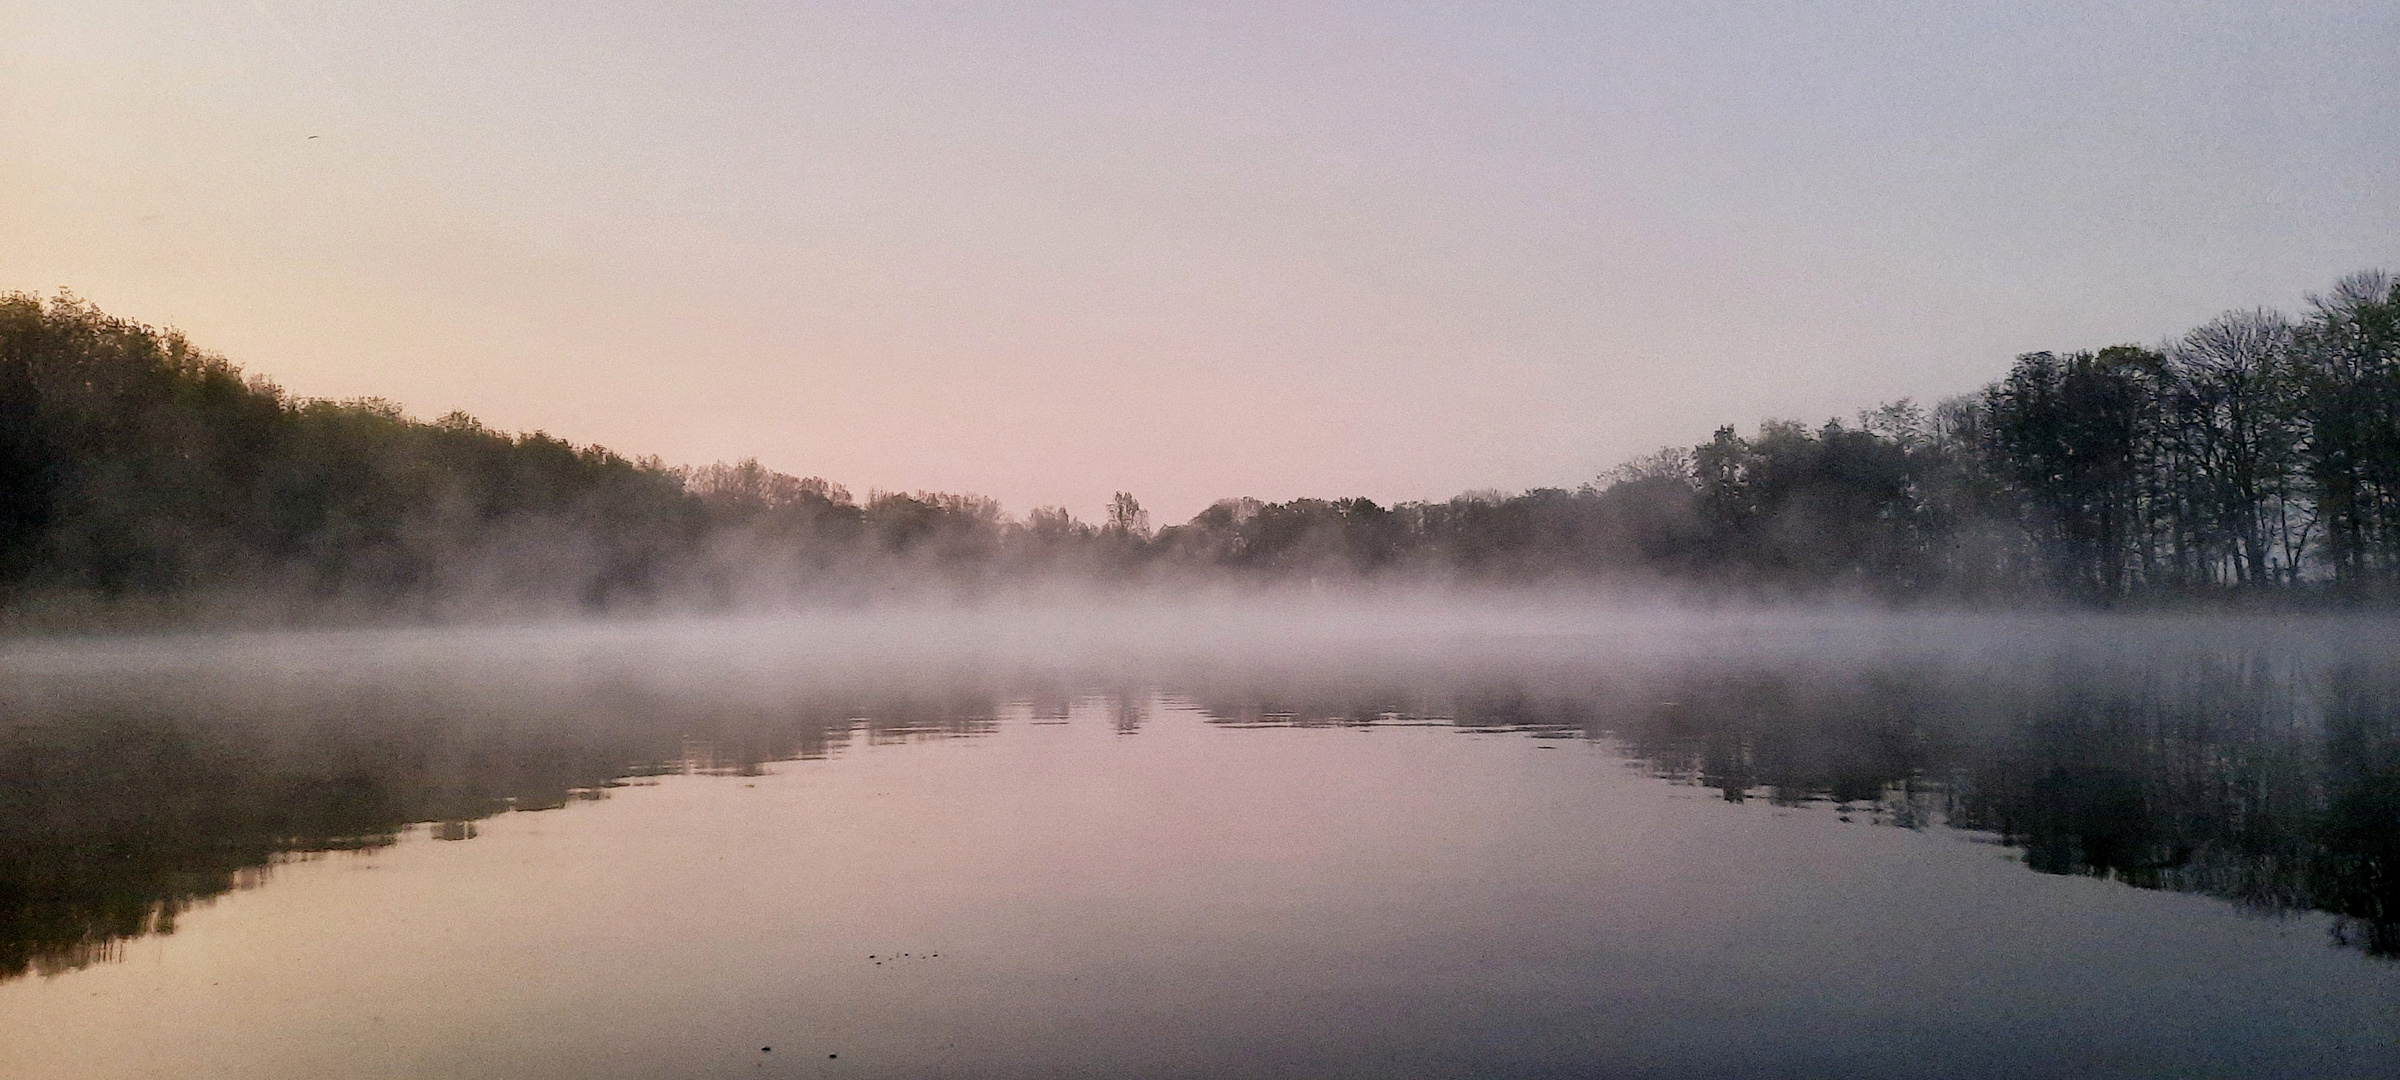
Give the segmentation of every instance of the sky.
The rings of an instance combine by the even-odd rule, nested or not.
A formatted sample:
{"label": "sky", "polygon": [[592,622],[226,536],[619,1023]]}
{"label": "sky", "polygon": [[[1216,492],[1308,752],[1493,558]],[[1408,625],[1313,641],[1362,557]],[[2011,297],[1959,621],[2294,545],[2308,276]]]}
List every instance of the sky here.
{"label": "sky", "polygon": [[679,464],[742,459],[869,488],[965,491],[1097,517],[1112,491],[1133,491],[1163,524],[1227,496],[1441,499],[1467,490],[1579,485],[1636,454],[1774,416],[1818,422],[1901,396],[1930,401],[1988,383],[2020,352],[2163,340],[2230,308],[2299,306],[2345,272],[2400,264],[2400,6],[2385,0],[2290,3],[1410,3],[626,3],[0,0],[0,289],[74,292],[112,313],[182,332],[301,396],[387,398],[426,418],[452,411]]}

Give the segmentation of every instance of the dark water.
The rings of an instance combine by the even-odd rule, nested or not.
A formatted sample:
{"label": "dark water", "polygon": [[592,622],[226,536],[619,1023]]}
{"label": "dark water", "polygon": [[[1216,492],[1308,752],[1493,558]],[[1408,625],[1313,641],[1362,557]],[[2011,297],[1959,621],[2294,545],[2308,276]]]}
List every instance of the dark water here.
{"label": "dark water", "polygon": [[989,615],[543,630],[15,644],[0,672],[0,1076],[2400,1076],[2400,660],[2391,622],[1458,616],[1415,611],[1284,618]]}

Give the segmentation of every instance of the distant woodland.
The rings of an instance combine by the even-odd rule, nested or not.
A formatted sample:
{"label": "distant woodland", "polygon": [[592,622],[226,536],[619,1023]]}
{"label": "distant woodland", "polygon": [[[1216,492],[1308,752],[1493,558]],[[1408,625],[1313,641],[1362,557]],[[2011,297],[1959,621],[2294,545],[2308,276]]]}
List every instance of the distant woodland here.
{"label": "distant woodland", "polygon": [[1042,583],[1340,583],[1382,581],[1655,587],[1737,597],[1843,596],[1974,604],[2150,604],[2204,599],[2378,604],[2400,596],[2400,279],[2370,271],[2343,278],[2296,317],[2266,310],[2232,311],[2166,344],[2024,354],[1983,390],[1926,407],[1904,400],[1817,425],[1778,420],[1647,455],[1585,485],[1384,506],[1366,499],[1222,500],[1186,523],[1154,529],[1135,496],[1120,492],[1100,523],[1041,507],[1017,519],[978,495],[875,491],[860,499],[838,483],[771,472],[754,462],[679,468],[549,436],[493,431],[464,413],[417,421],[383,400],[302,400],[171,333],[106,315],[75,299],[0,294],[0,610],[19,628],[104,620],[391,618],[729,608],[995,590]]}

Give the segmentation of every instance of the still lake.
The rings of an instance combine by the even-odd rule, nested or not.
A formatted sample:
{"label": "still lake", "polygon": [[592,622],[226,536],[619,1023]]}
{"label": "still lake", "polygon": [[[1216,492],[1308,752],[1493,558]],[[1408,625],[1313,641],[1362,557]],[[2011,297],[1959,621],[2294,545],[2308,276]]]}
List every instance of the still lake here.
{"label": "still lake", "polygon": [[777,620],[10,641],[0,659],[0,1077],[2400,1076],[2400,716],[2400,624],[2389,620],[1589,612],[1397,603],[1344,607],[863,613]]}

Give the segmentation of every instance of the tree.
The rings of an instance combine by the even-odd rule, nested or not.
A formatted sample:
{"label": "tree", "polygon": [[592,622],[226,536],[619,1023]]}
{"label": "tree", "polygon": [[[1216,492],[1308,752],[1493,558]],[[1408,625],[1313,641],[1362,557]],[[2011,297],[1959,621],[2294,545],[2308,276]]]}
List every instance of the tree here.
{"label": "tree", "polygon": [[1988,449],[2019,498],[2024,522],[2048,557],[2052,582],[2069,593],[2107,602],[2126,593],[2129,532],[2138,500],[2135,482],[2140,448],[2161,360],[2158,354],[2133,346],[2117,346],[2094,353],[2031,353],[2020,356],[2007,378],[1985,391]]}
{"label": "tree", "polygon": [[2293,326],[2283,315],[2263,310],[2229,312],[2190,332],[2167,353],[2172,437],[2192,475],[2194,503],[2229,547],[2237,583],[2255,586],[2297,578],[2299,553],[2313,524],[2310,507],[2297,489],[2297,457],[2300,429],[2298,384],[2292,364]]}
{"label": "tree", "polygon": [[2305,430],[2300,447],[2301,467],[2311,482],[2337,584],[2356,590],[2389,583],[2400,568],[2400,280],[2378,270],[2344,277],[2328,295],[2310,297],[2312,312],[2294,337],[2298,377],[2305,404]]}
{"label": "tree", "polygon": [[1150,537],[1150,521],[1148,513],[1131,493],[1120,491],[1115,493],[1107,507],[1107,529],[1117,535],[1145,540]]}

